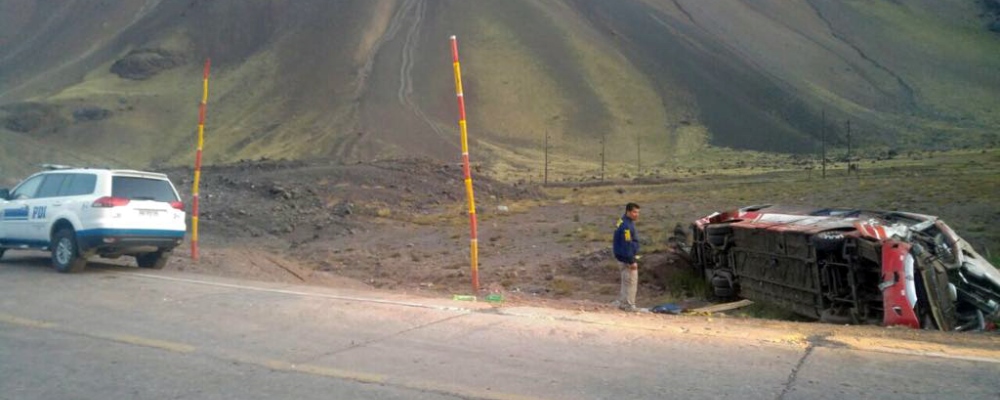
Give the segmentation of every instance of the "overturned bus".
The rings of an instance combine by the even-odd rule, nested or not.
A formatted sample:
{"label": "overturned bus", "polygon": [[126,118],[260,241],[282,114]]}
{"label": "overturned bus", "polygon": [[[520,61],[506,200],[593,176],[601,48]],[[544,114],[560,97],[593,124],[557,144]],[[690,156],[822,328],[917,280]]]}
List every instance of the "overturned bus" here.
{"label": "overturned bus", "polygon": [[1000,272],[937,217],[912,213],[843,209],[788,207],[765,205],[713,213],[694,222],[691,254],[694,267],[710,283],[715,295],[723,298],[740,297],[785,308],[798,314],[825,322],[894,325],[948,331],[991,330],[1000,316]]}

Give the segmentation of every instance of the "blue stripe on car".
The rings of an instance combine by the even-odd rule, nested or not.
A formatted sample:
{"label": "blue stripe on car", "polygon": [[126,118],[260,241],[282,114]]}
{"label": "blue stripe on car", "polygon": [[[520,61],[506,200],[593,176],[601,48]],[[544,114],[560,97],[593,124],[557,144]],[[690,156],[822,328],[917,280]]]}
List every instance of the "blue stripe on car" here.
{"label": "blue stripe on car", "polygon": [[21,208],[8,208],[3,210],[3,220],[27,220],[29,213],[29,206],[25,206]]}
{"label": "blue stripe on car", "polygon": [[15,239],[0,239],[0,246],[7,247],[16,247],[25,246],[35,248],[48,247],[50,243],[49,241],[37,240]]}

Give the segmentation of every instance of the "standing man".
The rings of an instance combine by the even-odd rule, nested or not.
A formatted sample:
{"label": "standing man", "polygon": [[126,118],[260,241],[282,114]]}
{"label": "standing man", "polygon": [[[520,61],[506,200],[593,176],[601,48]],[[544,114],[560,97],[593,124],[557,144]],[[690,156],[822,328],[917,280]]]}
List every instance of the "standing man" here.
{"label": "standing man", "polygon": [[637,255],[639,248],[638,236],[634,225],[638,218],[640,205],[629,202],[625,208],[625,214],[618,220],[613,238],[613,252],[617,261],[621,262],[621,285],[619,297],[616,301],[620,309],[627,311],[638,311],[635,305],[635,299],[637,291],[638,273]]}

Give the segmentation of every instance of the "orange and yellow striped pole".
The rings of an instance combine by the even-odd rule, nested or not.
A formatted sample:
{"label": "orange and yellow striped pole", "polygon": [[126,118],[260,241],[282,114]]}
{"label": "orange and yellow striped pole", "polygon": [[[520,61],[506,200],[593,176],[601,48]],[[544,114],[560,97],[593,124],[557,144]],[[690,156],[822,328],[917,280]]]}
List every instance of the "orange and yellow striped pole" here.
{"label": "orange and yellow striped pole", "polygon": [[199,257],[198,244],[199,197],[200,172],[202,161],[202,153],[204,141],[204,126],[206,113],[208,93],[208,83],[210,67],[210,59],[206,59],[203,75],[203,96],[199,108],[199,114],[198,135],[192,194],[193,198],[192,203],[192,217],[191,256],[194,261],[198,261]]}
{"label": "orange and yellow striped pole", "polygon": [[456,92],[460,117],[459,122],[461,137],[461,143],[464,178],[468,201],[471,237],[470,240],[471,262],[471,274],[474,293],[479,293],[478,259],[477,222],[476,218],[475,205],[469,158],[465,105],[461,77],[461,71],[458,54],[457,39],[453,34],[450,39],[456,88]]}

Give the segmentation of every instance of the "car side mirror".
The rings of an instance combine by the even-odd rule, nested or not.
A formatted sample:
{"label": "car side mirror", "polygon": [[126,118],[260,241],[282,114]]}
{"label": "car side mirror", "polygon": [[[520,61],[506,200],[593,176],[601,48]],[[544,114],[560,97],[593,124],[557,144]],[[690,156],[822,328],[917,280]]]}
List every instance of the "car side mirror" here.
{"label": "car side mirror", "polygon": [[10,193],[9,189],[3,188],[4,189],[0,189],[0,200],[9,200]]}

